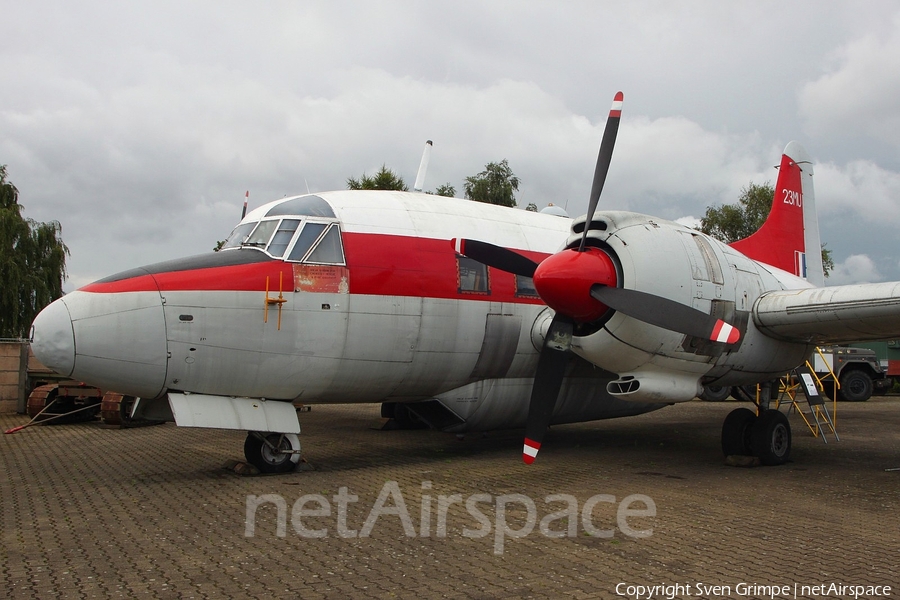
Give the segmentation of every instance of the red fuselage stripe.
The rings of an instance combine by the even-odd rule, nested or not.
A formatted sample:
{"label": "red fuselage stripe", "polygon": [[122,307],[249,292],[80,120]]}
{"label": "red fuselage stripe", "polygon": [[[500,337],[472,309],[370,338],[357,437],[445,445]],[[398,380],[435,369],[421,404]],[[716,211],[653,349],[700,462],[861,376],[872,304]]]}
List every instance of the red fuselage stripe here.
{"label": "red fuselage stripe", "polygon": [[[353,294],[422,297],[541,304],[540,299],[516,296],[515,275],[491,268],[489,272],[489,294],[459,293],[457,256],[447,240],[388,235],[345,232],[342,237],[349,275],[349,292]],[[82,291],[98,293],[113,293],[147,291],[265,291],[268,277],[268,289],[277,294],[280,273],[284,282],[293,282],[293,263],[271,260],[258,263],[209,267],[141,275],[116,281],[96,282],[83,287]],[[542,253],[518,251],[538,263],[548,255]],[[232,251],[251,252],[256,250],[245,249]]]}

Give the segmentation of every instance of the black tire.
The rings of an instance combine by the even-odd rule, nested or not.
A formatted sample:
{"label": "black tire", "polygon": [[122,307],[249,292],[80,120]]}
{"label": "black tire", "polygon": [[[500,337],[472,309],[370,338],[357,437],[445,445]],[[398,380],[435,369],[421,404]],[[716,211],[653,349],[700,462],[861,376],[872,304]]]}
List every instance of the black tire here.
{"label": "black tire", "polygon": [[700,395],[699,398],[705,401],[714,402],[721,402],[729,399],[732,391],[730,386],[719,386],[712,385],[708,386],[704,386],[703,391]]}
{"label": "black tire", "polygon": [[860,402],[867,401],[871,396],[873,392],[874,386],[871,376],[865,371],[859,369],[855,369],[841,373],[840,382],[839,398],[851,402]]}
{"label": "black tire", "polygon": [[[245,440],[244,451],[246,460],[263,473],[284,473],[292,471],[299,461],[299,454],[276,452],[256,434],[251,431]],[[299,438],[294,434],[262,433],[266,440],[278,448],[288,451],[300,449]]]}
{"label": "black tire", "polygon": [[790,424],[786,416],[778,410],[767,410],[753,423],[750,433],[751,448],[754,456],[758,457],[763,465],[781,465],[788,461],[790,454],[792,437]]}
{"label": "black tire", "polygon": [[738,455],[745,456],[752,456],[752,450],[750,440],[750,432],[757,418],[754,412],[746,408],[738,408],[729,413],[723,423],[721,439],[724,456]]}

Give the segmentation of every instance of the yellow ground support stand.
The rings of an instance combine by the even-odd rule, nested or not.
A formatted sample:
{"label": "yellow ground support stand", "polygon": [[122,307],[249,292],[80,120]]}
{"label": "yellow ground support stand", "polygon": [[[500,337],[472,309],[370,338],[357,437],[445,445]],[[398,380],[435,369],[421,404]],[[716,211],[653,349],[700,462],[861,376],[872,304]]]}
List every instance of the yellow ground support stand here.
{"label": "yellow ground support stand", "polygon": [[[830,429],[836,440],[840,441],[839,437],[836,432],[835,421],[828,409],[825,399],[821,393],[824,389],[825,381],[817,375],[808,361],[806,364],[793,370],[779,381],[779,390],[778,409],[783,404],[788,404],[788,415],[793,409],[799,414],[815,437],[821,433],[823,441],[827,444],[825,425]],[[833,372],[829,373],[836,385],[833,410],[836,416],[836,392],[839,385]],[[808,410],[804,411],[801,401],[805,398]]]}

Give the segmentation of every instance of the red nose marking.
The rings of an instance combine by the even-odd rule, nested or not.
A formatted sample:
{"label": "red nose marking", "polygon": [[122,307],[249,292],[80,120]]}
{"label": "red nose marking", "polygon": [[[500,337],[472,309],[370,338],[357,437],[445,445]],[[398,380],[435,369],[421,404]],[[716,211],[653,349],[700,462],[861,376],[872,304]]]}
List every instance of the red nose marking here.
{"label": "red nose marking", "polygon": [[590,287],[595,284],[617,286],[616,268],[610,256],[601,249],[588,247],[583,253],[573,249],[565,250],[547,258],[539,264],[533,276],[534,286],[543,301],[551,308],[580,322],[590,322],[600,318],[609,308],[590,296]]}

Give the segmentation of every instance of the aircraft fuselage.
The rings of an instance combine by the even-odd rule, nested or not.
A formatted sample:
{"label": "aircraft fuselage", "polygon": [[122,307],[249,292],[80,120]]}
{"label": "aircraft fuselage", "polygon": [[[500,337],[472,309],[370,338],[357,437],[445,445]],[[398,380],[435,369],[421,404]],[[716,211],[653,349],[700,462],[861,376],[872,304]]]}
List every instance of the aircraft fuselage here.
{"label": "aircraft fuselage", "polygon": [[[149,399],[175,392],[297,401],[305,403],[437,400],[457,417],[447,427],[455,430],[518,426],[524,422],[532,379],[551,314],[525,278],[485,266],[455,252],[450,240],[463,235],[491,241],[539,261],[576,239],[569,219],[429,195],[392,192],[336,192],[272,202],[249,213],[223,251],[139,268],[95,282],[58,300],[36,320],[35,347],[42,359],[65,375],[108,389]],[[802,361],[810,347],[775,341],[760,334],[748,316],[755,300],[766,290],[808,286],[803,280],[753,261],[705,235],[673,223],[632,213],[608,212],[593,216],[606,226],[589,232],[589,240],[612,256],[620,272],[620,286],[645,290],[728,319],[741,329],[741,343],[729,348],[652,326],[618,313],[578,328],[571,347],[586,363],[573,359],[553,422],[578,421],[637,413],[694,397],[704,382],[730,386],[774,377]],[[606,388],[617,376],[641,379],[645,387],[638,393]]]}

